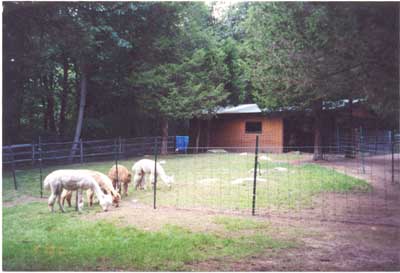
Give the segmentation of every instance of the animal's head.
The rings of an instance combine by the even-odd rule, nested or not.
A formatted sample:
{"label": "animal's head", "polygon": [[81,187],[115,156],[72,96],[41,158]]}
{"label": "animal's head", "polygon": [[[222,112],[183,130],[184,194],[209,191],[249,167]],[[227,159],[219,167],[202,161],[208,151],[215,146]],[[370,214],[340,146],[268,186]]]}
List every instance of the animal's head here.
{"label": "animal's head", "polygon": [[119,203],[121,199],[121,197],[119,193],[117,192],[111,192],[112,198],[112,202],[115,207],[119,207]]}
{"label": "animal's head", "polygon": [[168,184],[169,188],[171,188],[171,184],[175,182],[174,177],[175,176],[169,176],[168,179]]}
{"label": "animal's head", "polygon": [[103,195],[99,202],[101,207],[102,207],[103,211],[108,211],[108,209],[112,206],[113,200],[112,201],[112,196],[107,194],[103,194]]}

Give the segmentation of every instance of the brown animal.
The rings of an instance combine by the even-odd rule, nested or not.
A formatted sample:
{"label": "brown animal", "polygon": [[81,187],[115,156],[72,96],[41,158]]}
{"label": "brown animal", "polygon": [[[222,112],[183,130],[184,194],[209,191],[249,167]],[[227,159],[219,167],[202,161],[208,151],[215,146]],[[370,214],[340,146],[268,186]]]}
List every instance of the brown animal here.
{"label": "brown animal", "polygon": [[[113,188],[112,182],[109,177],[108,177],[104,174],[100,172],[89,170],[81,170],[91,175],[98,184],[104,193],[112,196],[112,200],[114,205],[119,208],[119,203],[121,199],[121,197],[119,193]],[[64,190],[61,195],[61,200],[62,204],[64,204],[64,200],[67,200],[68,205],[71,206],[71,203],[72,191],[68,191]],[[91,189],[87,190],[87,196],[89,204],[89,206],[93,206],[93,199],[94,193]]]}
{"label": "brown animal", "polygon": [[[120,193],[121,193],[121,189],[123,186],[123,192],[124,196],[128,196],[128,187],[131,182],[132,175],[125,166],[121,165],[118,164],[118,168],[117,170],[116,165],[112,166],[108,173],[108,177],[112,180],[113,187]],[[117,176],[118,174],[118,179],[117,180]],[[118,169],[118,173],[117,172]]]}

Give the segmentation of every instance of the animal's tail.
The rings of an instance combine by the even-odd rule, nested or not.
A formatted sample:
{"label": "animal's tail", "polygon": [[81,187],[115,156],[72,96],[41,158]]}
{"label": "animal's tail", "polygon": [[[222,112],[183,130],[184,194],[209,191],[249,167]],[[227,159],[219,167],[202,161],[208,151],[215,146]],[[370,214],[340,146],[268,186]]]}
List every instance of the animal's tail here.
{"label": "animal's tail", "polygon": [[43,184],[45,190],[50,190],[50,178],[51,180],[50,176],[48,176],[44,179]]}

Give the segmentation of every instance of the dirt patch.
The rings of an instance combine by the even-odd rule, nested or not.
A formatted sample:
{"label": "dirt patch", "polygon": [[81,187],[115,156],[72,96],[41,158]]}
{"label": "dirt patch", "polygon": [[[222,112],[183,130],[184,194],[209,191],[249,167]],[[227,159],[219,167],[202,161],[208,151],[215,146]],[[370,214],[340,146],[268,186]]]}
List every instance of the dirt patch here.
{"label": "dirt patch", "polygon": [[10,201],[3,202],[3,206],[6,207],[10,207],[23,204],[34,202],[43,202],[46,200],[47,202],[47,199],[46,199],[35,197],[24,195],[19,197],[18,197]]}
{"label": "dirt patch", "polygon": [[282,250],[266,250],[262,253],[258,255],[254,255],[240,260],[233,260],[228,258],[217,260],[210,260],[189,265],[187,270],[204,271],[375,271],[400,270],[400,259],[399,228],[389,227],[382,227],[348,224],[338,224],[330,223],[325,225],[318,222],[299,222],[287,221],[283,222],[277,218],[272,220],[274,225],[296,226],[307,229],[308,232],[315,232],[316,236],[302,235],[298,238],[302,243],[300,247]]}
{"label": "dirt patch", "polygon": [[121,226],[133,226],[140,229],[148,231],[158,231],[166,225],[175,225],[189,229],[195,232],[224,232],[223,226],[214,223],[214,218],[216,217],[216,213],[209,212],[207,213],[199,213],[198,211],[184,210],[178,210],[174,208],[165,207],[161,207],[154,210],[152,206],[140,203],[133,199],[126,199],[121,202],[121,206],[118,208],[114,208],[110,211],[106,213],[100,212],[85,216],[85,219],[94,220],[104,220],[111,221]]}
{"label": "dirt patch", "polygon": [[351,224],[338,222],[290,219],[272,216],[240,216],[234,214],[195,210],[181,210],[169,207],[161,207],[154,210],[151,206],[139,203],[131,199],[125,199],[122,203],[120,208],[116,208],[106,213],[101,212],[82,216],[86,219],[111,221],[121,226],[132,226],[149,231],[159,230],[165,225],[177,225],[188,229],[194,232],[209,232],[224,235],[230,235],[223,225],[215,224],[215,217],[221,216],[230,217],[238,217],[267,223],[275,231],[274,236],[288,240],[293,240],[297,241],[297,247],[281,250],[266,249],[261,253],[237,260],[228,257],[187,264],[184,270],[191,271],[375,271],[400,270],[400,227],[396,227],[379,224]]}

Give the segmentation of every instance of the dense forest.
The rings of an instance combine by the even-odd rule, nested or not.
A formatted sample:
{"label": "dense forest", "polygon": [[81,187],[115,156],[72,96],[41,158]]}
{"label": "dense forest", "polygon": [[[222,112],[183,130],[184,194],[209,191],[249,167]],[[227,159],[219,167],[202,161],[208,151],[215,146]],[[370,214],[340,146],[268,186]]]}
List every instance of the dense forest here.
{"label": "dense forest", "polygon": [[39,136],[49,139],[89,139],[121,136],[128,137],[187,133],[188,121],[193,118],[210,119],[216,106],[256,103],[261,107],[274,109],[285,106],[295,106],[312,109],[318,127],[323,101],[345,99],[362,99],[391,128],[398,126],[399,106],[399,7],[398,3],[328,2],[244,2],[231,5],[216,15],[218,3],[208,5],[202,2],[3,2],[3,144],[31,142]]}

